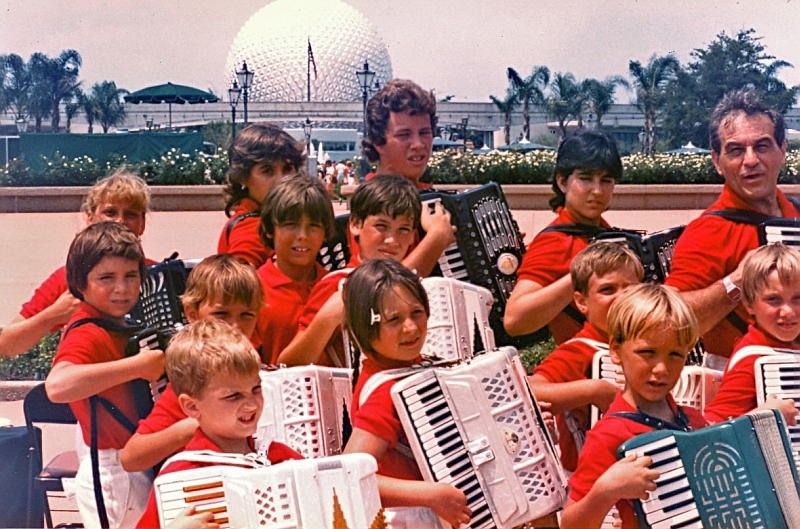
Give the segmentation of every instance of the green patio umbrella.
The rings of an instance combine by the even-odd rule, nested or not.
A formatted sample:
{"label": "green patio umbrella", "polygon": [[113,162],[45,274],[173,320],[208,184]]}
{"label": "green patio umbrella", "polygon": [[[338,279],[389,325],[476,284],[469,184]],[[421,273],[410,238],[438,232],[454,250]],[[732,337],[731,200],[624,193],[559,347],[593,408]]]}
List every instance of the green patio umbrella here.
{"label": "green patio umbrella", "polygon": [[169,129],[172,130],[172,120],[171,107],[173,103],[178,104],[194,104],[219,101],[219,98],[213,94],[199,89],[187,86],[169,83],[144,88],[124,96],[125,102],[136,104],[143,103],[158,104],[165,103],[169,103]]}

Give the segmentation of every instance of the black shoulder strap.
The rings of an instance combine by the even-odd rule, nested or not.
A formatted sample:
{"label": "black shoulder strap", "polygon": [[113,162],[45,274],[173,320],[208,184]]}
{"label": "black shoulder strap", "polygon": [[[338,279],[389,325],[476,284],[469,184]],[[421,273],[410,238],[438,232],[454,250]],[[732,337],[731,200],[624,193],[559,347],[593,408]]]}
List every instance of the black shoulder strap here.
{"label": "black shoulder strap", "polygon": [[539,233],[558,232],[572,236],[582,236],[595,237],[602,233],[615,230],[614,228],[610,228],[599,226],[593,226],[575,223],[565,223],[563,224],[557,224],[546,227]]}
{"label": "black shoulder strap", "polygon": [[229,244],[229,237],[232,230],[238,223],[247,218],[259,217],[261,214],[257,211],[250,211],[238,215],[230,219],[226,226],[225,237],[226,245]]}
{"label": "black shoulder strap", "polygon": [[798,212],[800,212],[800,197],[787,197],[789,196],[785,197],[790,201]]}
{"label": "black shoulder strap", "polygon": [[742,224],[755,225],[761,224],[775,218],[775,217],[754,211],[750,210],[729,208],[730,209],[725,209],[710,211],[703,213],[704,216],[717,216],[729,221]]}
{"label": "black shoulder strap", "polygon": [[678,405],[678,412],[676,415],[676,423],[671,423],[644,413],[640,411],[634,412],[617,412],[605,415],[604,417],[616,417],[633,421],[646,426],[659,430],[671,430],[687,432],[692,430],[689,424],[689,420],[682,407]]}
{"label": "black shoulder strap", "polygon": [[90,317],[80,319],[69,325],[63,332],[62,339],[73,329],[88,324],[93,324],[107,331],[127,335],[132,335],[142,330],[145,326],[133,325],[124,325],[102,318],[94,318]]}

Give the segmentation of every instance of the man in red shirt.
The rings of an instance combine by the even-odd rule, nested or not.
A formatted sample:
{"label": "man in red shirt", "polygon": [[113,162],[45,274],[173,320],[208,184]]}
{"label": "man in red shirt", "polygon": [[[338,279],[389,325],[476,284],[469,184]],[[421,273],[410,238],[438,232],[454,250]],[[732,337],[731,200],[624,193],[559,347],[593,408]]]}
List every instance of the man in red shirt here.
{"label": "man in red shirt", "polygon": [[736,343],[747,330],[748,315],[740,303],[741,263],[747,254],[758,246],[758,217],[799,217],[800,211],[777,187],[778,176],[785,161],[786,148],[784,119],[778,112],[765,105],[754,92],[743,90],[727,94],[712,113],[709,129],[713,163],[725,182],[721,196],[699,218],[690,223],[677,243],[666,284],[678,288],[697,316],[707,351],[728,358]]}

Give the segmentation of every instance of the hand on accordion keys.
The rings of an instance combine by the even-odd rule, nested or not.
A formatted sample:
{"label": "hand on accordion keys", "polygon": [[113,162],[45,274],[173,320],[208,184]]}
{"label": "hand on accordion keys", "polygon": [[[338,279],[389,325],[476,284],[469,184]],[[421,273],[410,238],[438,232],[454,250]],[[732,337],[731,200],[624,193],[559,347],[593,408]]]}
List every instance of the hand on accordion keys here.
{"label": "hand on accordion keys", "polygon": [[433,212],[427,207],[423,207],[420,220],[421,226],[426,235],[426,238],[431,237],[435,240],[441,241],[442,249],[456,242],[455,233],[457,228],[451,224],[451,214],[443,206],[441,202],[437,200],[433,204]]}
{"label": "hand on accordion keys", "polygon": [[787,399],[781,398],[777,395],[769,395],[762,405],[757,407],[754,411],[768,410],[772,409],[779,410],[788,426],[797,426],[797,415],[798,411],[795,405],[795,401],[791,399]]}
{"label": "hand on accordion keys", "polygon": [[598,492],[605,493],[610,502],[613,498],[613,503],[625,499],[637,499],[644,500],[648,498],[650,492],[655,491],[657,487],[655,481],[660,477],[660,471],[649,468],[653,461],[650,456],[637,456],[637,454],[631,454],[611,465],[607,471],[600,476],[593,487]]}
{"label": "hand on accordion keys", "polygon": [[147,347],[143,347],[138,354],[129,358],[129,361],[134,362],[136,366],[135,372],[138,375],[134,378],[141,378],[151,382],[158,380],[165,374],[165,365],[164,352],[160,349],[151,349]]}
{"label": "hand on accordion keys", "polygon": [[213,511],[195,512],[196,508],[193,505],[182,510],[170,523],[166,525],[166,529],[193,529],[220,528],[219,524],[214,522],[214,515]]}

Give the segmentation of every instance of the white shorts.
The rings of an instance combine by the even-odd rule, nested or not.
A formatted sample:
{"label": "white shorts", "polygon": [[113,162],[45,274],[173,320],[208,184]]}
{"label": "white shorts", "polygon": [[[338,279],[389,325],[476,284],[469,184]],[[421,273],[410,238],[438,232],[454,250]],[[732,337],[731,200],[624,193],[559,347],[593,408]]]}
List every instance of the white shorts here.
{"label": "white shorts", "polygon": [[388,529],[440,529],[444,526],[440,521],[439,517],[430,509],[425,507],[401,507],[397,508],[387,508],[384,511]]}
{"label": "white shorts", "polygon": [[[103,496],[110,528],[127,527],[135,527],[145,510],[153,482],[152,471],[129,473],[123,469],[119,459],[120,450],[112,449],[98,450],[100,479],[102,486]],[[90,456],[87,449],[86,455],[82,457],[78,473],[75,479],[75,490],[79,513],[85,528],[99,528],[100,524],[94,491]]]}

